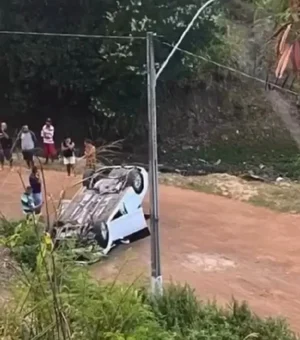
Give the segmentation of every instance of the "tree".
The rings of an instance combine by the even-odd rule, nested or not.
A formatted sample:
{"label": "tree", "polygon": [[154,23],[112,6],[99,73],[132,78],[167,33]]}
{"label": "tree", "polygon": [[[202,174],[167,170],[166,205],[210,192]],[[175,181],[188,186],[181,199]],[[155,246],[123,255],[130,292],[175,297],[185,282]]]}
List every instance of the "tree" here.
{"label": "tree", "polygon": [[[45,104],[55,107],[69,106],[79,108],[101,127],[101,133],[113,128],[117,134],[123,135],[133,127],[138,113],[144,109],[145,105],[146,74],[145,70],[146,50],[145,40],[74,39],[46,37],[11,36],[0,36],[1,48],[5,53],[0,60],[0,69],[4,70],[2,78],[4,92],[16,112],[39,111]],[[193,15],[204,0],[193,0],[188,3],[184,0],[174,0],[170,2],[159,0],[126,0],[122,1],[100,0],[20,0],[11,1],[5,0],[0,5],[1,24],[0,29],[9,30],[93,34],[145,37],[146,32],[151,30],[163,39],[171,43],[176,41]],[[204,16],[200,18],[183,43],[183,47],[193,52],[201,50],[207,43],[219,43],[218,28],[214,19],[220,7],[216,6],[207,9]],[[193,71],[181,63],[182,56],[177,53],[161,78],[161,82],[177,82]],[[156,59],[159,66],[171,49],[156,41]]]}

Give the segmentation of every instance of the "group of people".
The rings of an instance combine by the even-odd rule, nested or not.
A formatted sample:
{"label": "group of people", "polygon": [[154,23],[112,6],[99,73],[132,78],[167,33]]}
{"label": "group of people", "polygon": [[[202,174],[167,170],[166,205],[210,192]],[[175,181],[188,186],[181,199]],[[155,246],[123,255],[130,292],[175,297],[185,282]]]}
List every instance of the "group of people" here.
{"label": "group of people", "polygon": [[[3,121],[0,126],[0,170],[4,169],[5,160],[7,161],[11,170],[13,169],[13,152],[18,143],[20,142],[23,158],[27,166],[31,171],[29,177],[29,183],[21,197],[22,210],[27,216],[33,213],[40,214],[43,203],[42,186],[38,168],[35,164],[34,158],[38,141],[34,132],[29,129],[28,125],[24,125],[14,141],[8,130],[7,124]],[[49,164],[49,159],[53,163],[57,156],[54,139],[55,129],[50,118],[48,118],[43,126],[41,130],[41,136],[43,144],[43,151],[45,160],[45,164]],[[68,135],[61,143],[61,153],[68,177],[75,174],[76,157],[75,152],[75,144]],[[90,139],[85,139],[84,144],[84,153],[83,157],[86,162],[86,168],[91,169],[95,169],[96,165],[96,149],[93,143]]]}
{"label": "group of people", "polygon": [[[0,170],[4,169],[5,160],[8,162],[11,169],[13,168],[13,159],[12,154],[16,145],[20,142],[23,158],[28,168],[31,169],[34,165],[34,157],[38,141],[34,132],[29,129],[28,125],[23,126],[14,143],[8,131],[6,122],[2,122],[0,129]],[[57,156],[57,150],[56,152],[54,137],[55,129],[50,118],[48,118],[41,130],[41,136],[43,144],[43,151],[45,159],[45,164],[49,164],[49,159],[53,163]],[[76,161],[75,148],[75,144],[68,135],[61,143],[61,153],[68,176],[70,176],[74,172]],[[85,138],[84,145],[84,154],[83,158],[85,158],[87,168],[95,168],[96,164],[96,149],[91,140]]]}

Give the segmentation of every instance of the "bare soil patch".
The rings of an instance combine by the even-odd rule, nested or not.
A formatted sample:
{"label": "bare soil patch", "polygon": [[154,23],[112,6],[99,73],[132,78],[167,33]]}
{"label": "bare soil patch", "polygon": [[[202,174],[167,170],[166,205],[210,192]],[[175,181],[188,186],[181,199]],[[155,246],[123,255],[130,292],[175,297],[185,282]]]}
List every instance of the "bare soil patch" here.
{"label": "bare soil patch", "polygon": [[249,182],[238,177],[226,174],[213,174],[205,176],[191,177],[182,176],[174,174],[161,174],[160,179],[161,183],[168,185],[191,189],[197,191],[214,194],[237,200],[251,203],[258,206],[262,206],[282,212],[296,213],[300,213],[300,184],[298,183],[285,181],[276,183]]}

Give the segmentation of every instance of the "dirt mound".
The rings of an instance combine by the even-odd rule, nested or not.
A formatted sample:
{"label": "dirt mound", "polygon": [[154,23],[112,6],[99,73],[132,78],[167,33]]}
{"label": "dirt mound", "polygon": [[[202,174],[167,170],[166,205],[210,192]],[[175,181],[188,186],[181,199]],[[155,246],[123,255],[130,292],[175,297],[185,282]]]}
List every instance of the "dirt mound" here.
{"label": "dirt mound", "polygon": [[257,196],[257,188],[250,183],[239,178],[228,174],[212,174],[204,176],[197,176],[189,177],[181,176],[174,174],[162,174],[160,178],[161,178],[162,183],[175,186],[186,187],[209,193],[214,193],[223,196],[243,201],[248,201],[252,197]]}

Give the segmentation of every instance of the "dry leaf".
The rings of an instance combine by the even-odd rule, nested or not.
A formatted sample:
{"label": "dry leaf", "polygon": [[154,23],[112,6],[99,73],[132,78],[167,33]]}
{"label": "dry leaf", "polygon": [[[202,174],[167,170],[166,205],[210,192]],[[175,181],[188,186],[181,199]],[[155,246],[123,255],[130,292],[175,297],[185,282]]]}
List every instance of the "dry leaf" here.
{"label": "dry leaf", "polygon": [[280,55],[282,55],[285,49],[286,45],[287,38],[292,26],[290,23],[286,28],[282,36],[279,46],[279,51]]}
{"label": "dry leaf", "polygon": [[291,54],[293,47],[293,45],[287,45],[283,52],[283,53],[278,63],[278,65],[275,72],[276,78],[282,78],[283,74],[286,69],[290,59]]}

